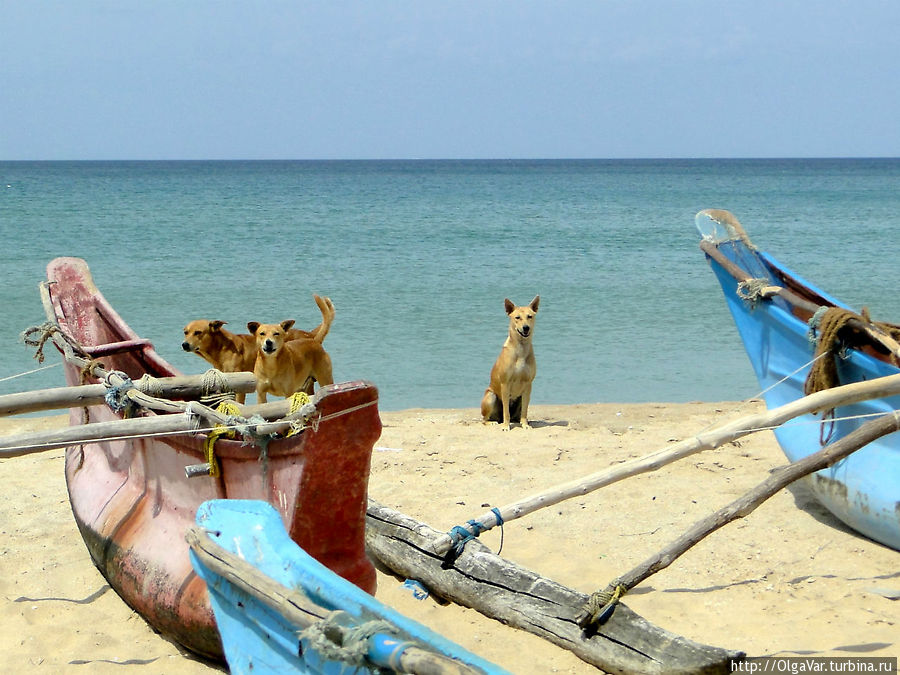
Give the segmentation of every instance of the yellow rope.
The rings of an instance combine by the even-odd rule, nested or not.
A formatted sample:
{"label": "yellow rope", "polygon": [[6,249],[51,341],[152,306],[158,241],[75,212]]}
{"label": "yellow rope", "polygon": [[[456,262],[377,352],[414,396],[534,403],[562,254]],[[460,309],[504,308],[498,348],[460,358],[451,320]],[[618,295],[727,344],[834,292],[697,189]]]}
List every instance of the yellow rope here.
{"label": "yellow rope", "polygon": [[[300,410],[304,406],[310,403],[311,400],[308,394],[302,392],[298,392],[289,397],[290,404],[289,415],[294,414]],[[292,427],[285,437],[289,437],[301,431],[305,426],[305,424],[292,425]]]}
{"label": "yellow rope", "polygon": [[[219,465],[214,450],[214,446],[219,437],[224,436],[228,438],[234,438],[235,434],[234,430],[222,424],[216,424],[208,434],[204,444],[204,450],[206,461],[210,465],[209,475],[212,477],[220,477],[220,472]],[[221,402],[216,409],[219,412],[228,415],[239,415],[241,411],[240,407],[234,402],[226,400]]]}
{"label": "yellow rope", "polygon": [[589,625],[596,625],[604,620],[608,611],[616,605],[622,596],[623,596],[630,590],[625,586],[621,584],[611,585],[601,591],[594,592],[588,599],[583,610],[584,621],[582,627]]}

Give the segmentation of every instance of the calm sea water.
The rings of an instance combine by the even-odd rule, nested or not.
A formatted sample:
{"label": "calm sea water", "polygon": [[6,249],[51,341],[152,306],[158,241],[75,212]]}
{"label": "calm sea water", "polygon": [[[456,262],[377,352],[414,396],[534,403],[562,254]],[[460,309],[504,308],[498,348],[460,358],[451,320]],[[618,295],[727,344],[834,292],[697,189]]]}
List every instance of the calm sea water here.
{"label": "calm sea water", "polygon": [[[304,328],[320,321],[311,293],[331,296],[338,312],[327,342],[338,380],[369,379],[380,387],[382,409],[477,406],[506,333],[505,296],[522,305],[541,294],[535,345],[539,367],[534,403],[736,400],[757,394],[757,387],[718,287],[699,250],[692,217],[700,208],[719,207],[734,211],[756,243],[804,277],[856,307],[868,305],[875,319],[900,321],[900,303],[893,278],[900,234],[900,159],[820,160],[190,162],[0,162],[0,233],[2,240],[0,378],[37,367],[18,333],[43,320],[37,287],[51,258],[63,255],[85,257],[101,290],[132,327],[184,373],[203,373],[207,363],[180,350],[182,326],[192,318],[220,318],[242,333],[248,320],[271,322],[293,317]],[[59,368],[0,383],[0,393],[63,384]]]}

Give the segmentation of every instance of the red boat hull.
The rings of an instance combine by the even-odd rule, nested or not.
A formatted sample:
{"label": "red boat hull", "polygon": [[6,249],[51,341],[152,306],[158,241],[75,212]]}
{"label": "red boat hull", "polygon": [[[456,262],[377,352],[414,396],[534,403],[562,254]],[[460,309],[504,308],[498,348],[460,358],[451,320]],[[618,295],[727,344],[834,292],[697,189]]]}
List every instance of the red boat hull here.
{"label": "red boat hull", "polygon": [[[73,446],[66,449],[66,478],[73,514],[95,564],[120,596],[157,629],[195,652],[221,659],[222,649],[204,585],[192,570],[184,535],[202,501],[219,498],[262,499],[277,508],[293,540],[322,563],[370,593],[375,591],[375,570],[365,554],[365,519],[371,451],[382,430],[377,408],[377,389],[369,383],[356,382],[324,387],[315,398],[319,422],[293,437],[269,441],[267,448],[219,438],[215,446],[221,476],[186,478],[184,467],[204,462],[203,434],[124,439]],[[96,347],[107,370],[123,371],[135,381],[147,373],[158,378],[180,374],[129,328],[95,287],[86,264],[81,259],[59,258],[48,265],[51,301],[60,327],[89,351]],[[106,405],[72,410],[70,420],[73,425],[122,419]],[[79,368],[66,363],[66,380],[71,385],[86,383]],[[125,352],[106,347],[114,343],[125,343]]]}

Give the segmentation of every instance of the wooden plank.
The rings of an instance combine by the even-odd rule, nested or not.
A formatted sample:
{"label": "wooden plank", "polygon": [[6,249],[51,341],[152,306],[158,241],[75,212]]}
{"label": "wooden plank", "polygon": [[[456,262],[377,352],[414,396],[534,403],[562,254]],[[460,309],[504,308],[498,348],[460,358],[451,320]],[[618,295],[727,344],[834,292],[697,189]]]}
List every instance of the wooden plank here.
{"label": "wooden plank", "polygon": [[442,568],[443,558],[432,552],[432,543],[440,532],[410,517],[370,500],[367,512],[367,545],[369,554],[402,578],[417,579],[440,597],[477,610],[485,615],[534,634],[572,652],[586,662],[611,673],[730,673],[731,663],[744,657],[742,653],[699,644],[650,624],[622,603],[597,633],[587,636],[577,624],[578,613],[588,599],[587,595],[561,585],[493,554],[477,540],[471,541],[449,569]]}

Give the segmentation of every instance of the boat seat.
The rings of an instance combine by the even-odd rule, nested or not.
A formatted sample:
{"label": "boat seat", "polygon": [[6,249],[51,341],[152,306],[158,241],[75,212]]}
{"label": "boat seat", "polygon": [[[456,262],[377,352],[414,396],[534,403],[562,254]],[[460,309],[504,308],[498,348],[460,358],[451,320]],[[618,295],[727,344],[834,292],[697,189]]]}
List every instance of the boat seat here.
{"label": "boat seat", "polygon": [[136,339],[97,345],[83,347],[87,354],[93,358],[108,356],[125,352],[143,349],[148,347],[152,347],[152,343],[147,339]]}

